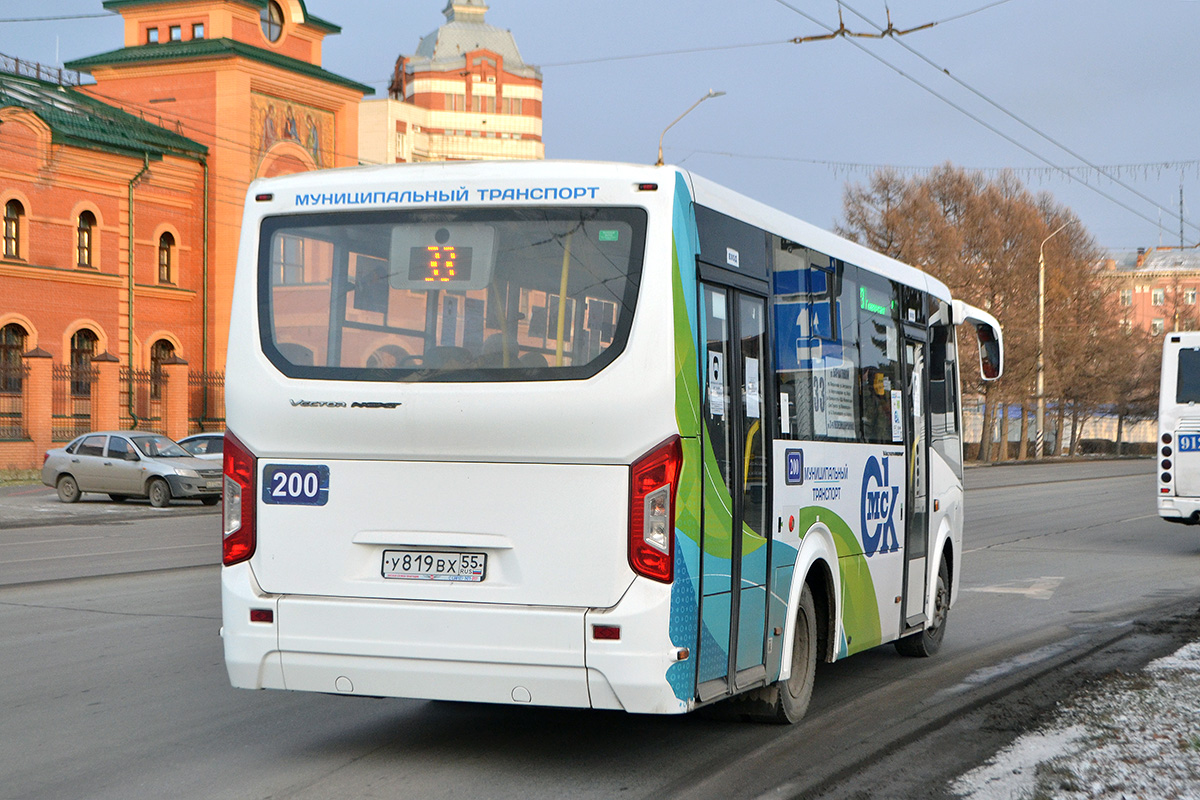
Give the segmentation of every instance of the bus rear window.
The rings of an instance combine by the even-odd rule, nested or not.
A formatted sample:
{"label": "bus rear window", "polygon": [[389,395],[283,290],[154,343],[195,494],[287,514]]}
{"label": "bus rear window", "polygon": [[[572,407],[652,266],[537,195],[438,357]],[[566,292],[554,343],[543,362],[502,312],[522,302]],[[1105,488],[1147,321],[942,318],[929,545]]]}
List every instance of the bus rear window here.
{"label": "bus rear window", "polygon": [[289,377],[389,381],[499,381],[589,378],[620,354],[629,332],[642,269],[646,216],[643,209],[570,207],[469,210],[378,211],[268,218],[262,222],[259,262],[260,331],[263,350],[274,365]]}
{"label": "bus rear window", "polygon": [[1178,372],[1176,398],[1176,403],[1200,402],[1200,350],[1192,349],[1183,349],[1178,352]]}

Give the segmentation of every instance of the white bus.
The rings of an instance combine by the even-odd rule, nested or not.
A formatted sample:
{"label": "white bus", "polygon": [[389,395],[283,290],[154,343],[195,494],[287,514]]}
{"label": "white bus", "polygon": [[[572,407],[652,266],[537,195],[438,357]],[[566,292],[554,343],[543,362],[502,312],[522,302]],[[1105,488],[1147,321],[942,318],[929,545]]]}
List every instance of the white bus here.
{"label": "white bus", "polygon": [[1190,524],[1200,524],[1200,405],[1200,335],[1200,331],[1184,332],[1169,332],[1164,338],[1159,401],[1159,453],[1161,469],[1157,483],[1157,502],[1159,516],[1171,522]]}
{"label": "white bus", "polygon": [[1002,336],[995,318],[953,299],[944,284],[916,270],[674,167],[590,163],[516,162],[409,165],[326,171],[257,181],[248,192],[234,293],[227,365],[222,630],[229,677],[235,687],[677,713],[737,695],[751,716],[793,722],[805,713],[817,660],[832,661],[889,642],[916,656],[937,651],[960,583],[963,514],[962,451],[956,324],[971,321],[980,333],[983,373],[999,377]]}

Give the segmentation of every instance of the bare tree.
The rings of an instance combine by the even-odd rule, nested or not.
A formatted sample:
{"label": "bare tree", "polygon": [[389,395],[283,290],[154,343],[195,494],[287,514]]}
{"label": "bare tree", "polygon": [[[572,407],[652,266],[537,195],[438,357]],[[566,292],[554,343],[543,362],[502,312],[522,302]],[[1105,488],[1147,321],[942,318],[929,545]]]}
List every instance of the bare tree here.
{"label": "bare tree", "polygon": [[[1072,448],[1078,447],[1079,431],[1099,407],[1114,400],[1112,376],[1118,358],[1129,352],[1110,313],[1099,277],[1101,250],[1072,212],[1045,193],[1034,195],[1010,172],[989,180],[982,174],[946,164],[924,176],[905,178],[890,169],[877,172],[866,185],[849,185],[844,193],[844,223],[837,227],[840,234],[930,272],[947,284],[956,296],[993,313],[1005,327],[1006,376],[994,384],[980,380],[974,359],[964,357],[963,385],[985,398],[985,424],[980,459],[1007,458],[1007,442],[993,448],[991,423],[1000,408],[1007,421],[1009,406],[1020,407],[1019,457],[1025,455],[1037,373],[1038,339],[1037,317],[1039,252],[1044,252],[1046,269],[1045,375],[1048,395],[1061,414],[1070,413],[1074,423]],[[1067,227],[1047,240],[1064,223]]]}

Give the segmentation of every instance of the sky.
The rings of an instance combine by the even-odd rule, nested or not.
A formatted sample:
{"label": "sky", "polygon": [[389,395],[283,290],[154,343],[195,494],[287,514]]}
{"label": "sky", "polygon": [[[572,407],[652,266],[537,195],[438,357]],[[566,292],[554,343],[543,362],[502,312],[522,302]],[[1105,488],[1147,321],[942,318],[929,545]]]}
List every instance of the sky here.
{"label": "sky", "polygon": [[[547,158],[654,163],[662,131],[710,90],[726,92],[701,103],[665,133],[665,159],[826,229],[839,224],[846,185],[867,183],[877,168],[891,165],[914,177],[946,162],[993,176],[1008,168],[1033,192],[1047,192],[1076,214],[1101,247],[1116,251],[1181,244],[1181,190],[1184,246],[1200,242],[1200,0],[891,0],[892,24],[898,30],[937,25],[887,39],[849,38],[791,43],[791,39],[825,34],[838,27],[838,0],[489,0],[488,23],[512,31],[525,62],[542,67],[544,79],[543,136]],[[308,11],[342,28],[324,40],[323,68],[367,85],[383,98],[397,55],[414,53],[420,39],[443,23],[446,0],[306,0]],[[106,14],[101,0],[0,0],[0,54],[54,65],[122,47],[122,25],[117,14],[85,19],[14,22],[18,18]],[[839,4],[846,29],[874,33],[887,24],[885,0],[850,0]]]}

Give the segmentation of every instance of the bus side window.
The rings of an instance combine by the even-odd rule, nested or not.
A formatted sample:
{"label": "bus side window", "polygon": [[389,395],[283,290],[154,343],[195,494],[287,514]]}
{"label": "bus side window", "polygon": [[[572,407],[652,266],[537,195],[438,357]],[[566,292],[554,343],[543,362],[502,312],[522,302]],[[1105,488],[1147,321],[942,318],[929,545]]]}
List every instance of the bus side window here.
{"label": "bus side window", "polygon": [[780,439],[813,439],[813,400],[814,396],[811,351],[812,341],[815,336],[808,276],[809,258],[807,249],[780,237],[773,237],[772,277],[772,315],[775,332],[774,364],[776,373],[777,406],[779,417],[776,431]]}
{"label": "bus side window", "polygon": [[772,281],[775,334],[775,368],[777,372],[781,438],[853,441],[857,436],[859,388],[856,383],[858,360],[858,270],[851,265],[775,237]]}
{"label": "bus side window", "polygon": [[860,270],[858,294],[856,298],[859,317],[859,376],[861,407],[861,428],[860,441],[881,444],[899,443],[903,441],[903,428],[897,406],[901,401],[904,383],[901,378],[900,335],[897,319],[899,304],[897,286],[887,279]]}

